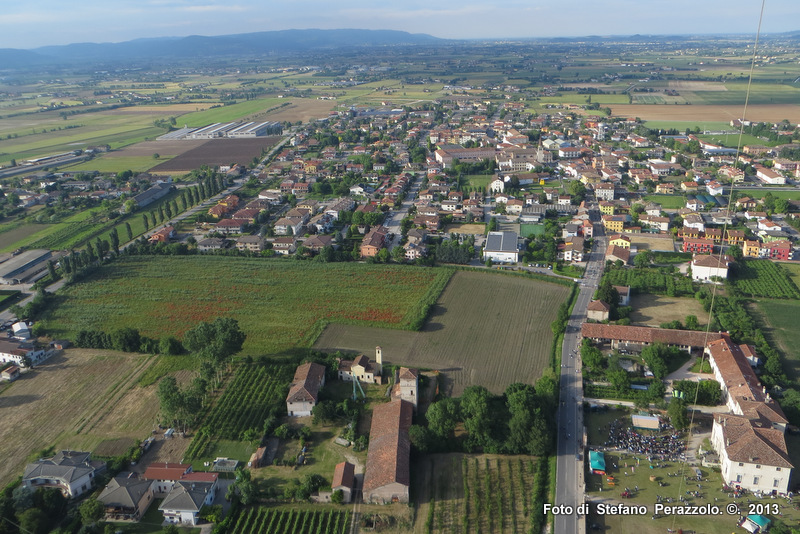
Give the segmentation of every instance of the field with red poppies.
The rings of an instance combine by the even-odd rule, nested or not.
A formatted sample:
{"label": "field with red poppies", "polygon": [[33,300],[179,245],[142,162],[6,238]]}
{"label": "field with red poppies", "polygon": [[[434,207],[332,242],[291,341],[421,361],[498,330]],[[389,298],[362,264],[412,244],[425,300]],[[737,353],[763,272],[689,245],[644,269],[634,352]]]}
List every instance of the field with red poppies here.
{"label": "field with red poppies", "polygon": [[199,322],[222,317],[234,317],[247,335],[242,354],[247,355],[277,354],[296,347],[310,346],[326,322],[368,325],[408,330],[418,323],[424,302],[434,302],[452,274],[449,270],[390,265],[302,262],[293,260],[203,256],[147,257],[126,257],[105,266],[84,281],[59,290],[56,303],[42,321],[42,329],[53,338],[73,338],[80,329],[112,330],[124,327],[137,328],[143,335],[158,338],[168,335],[179,337]]}

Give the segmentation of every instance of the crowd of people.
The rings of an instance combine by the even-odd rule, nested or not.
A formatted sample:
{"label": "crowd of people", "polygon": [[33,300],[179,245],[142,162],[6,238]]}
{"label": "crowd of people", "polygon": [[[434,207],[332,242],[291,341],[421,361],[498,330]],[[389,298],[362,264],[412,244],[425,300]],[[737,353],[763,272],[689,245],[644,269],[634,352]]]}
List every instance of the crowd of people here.
{"label": "crowd of people", "polygon": [[624,450],[634,453],[647,455],[652,461],[677,460],[682,459],[685,448],[685,442],[673,428],[662,424],[659,432],[651,435],[644,435],[631,428],[623,420],[619,419],[612,422],[609,426],[609,439],[605,443],[605,448]]}

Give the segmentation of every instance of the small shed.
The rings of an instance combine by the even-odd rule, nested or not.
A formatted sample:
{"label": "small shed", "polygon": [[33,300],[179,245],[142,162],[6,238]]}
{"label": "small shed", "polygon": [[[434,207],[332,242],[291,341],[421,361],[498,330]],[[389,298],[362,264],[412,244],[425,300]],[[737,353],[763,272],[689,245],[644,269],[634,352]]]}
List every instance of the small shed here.
{"label": "small shed", "polygon": [[596,474],[605,475],[606,473],[605,461],[603,452],[597,451],[590,451],[590,467],[592,474]]}
{"label": "small shed", "polygon": [[212,470],[218,472],[234,472],[239,463],[238,460],[218,457],[214,461]]}
{"label": "small shed", "polygon": [[355,487],[355,466],[348,462],[341,462],[335,466],[332,487],[332,491],[342,490],[344,503],[350,503]]}
{"label": "small shed", "polygon": [[266,447],[259,447],[251,456],[249,460],[247,466],[250,468],[257,468],[262,466],[266,452]]}
{"label": "small shed", "polygon": [[12,364],[5,368],[0,375],[3,380],[12,381],[16,380],[20,375],[20,368],[16,365]]}

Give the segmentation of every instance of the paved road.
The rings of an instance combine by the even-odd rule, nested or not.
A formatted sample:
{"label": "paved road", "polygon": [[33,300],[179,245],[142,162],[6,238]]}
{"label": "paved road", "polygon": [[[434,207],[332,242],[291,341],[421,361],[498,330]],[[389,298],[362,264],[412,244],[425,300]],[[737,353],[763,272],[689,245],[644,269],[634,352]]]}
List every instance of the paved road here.
{"label": "paved road", "polygon": [[390,242],[389,249],[390,253],[394,247],[399,246],[401,231],[401,221],[407,215],[410,208],[412,207],[420,188],[421,183],[425,174],[423,172],[415,177],[409,188],[404,200],[399,208],[396,208],[389,212],[383,224],[387,228],[389,233],[394,234],[394,238]]}
{"label": "paved road", "polygon": [[[557,443],[557,484],[555,505],[569,505],[575,510],[579,504],[583,503],[584,487],[583,420],[582,405],[583,399],[581,365],[579,352],[581,324],[585,321],[587,307],[598,285],[605,259],[606,237],[596,236],[593,250],[587,256],[587,267],[584,279],[580,282],[580,291],[568,323],[562,347],[562,361],[560,385],[560,404],[558,414],[559,425]],[[554,534],[573,534],[585,531],[585,519],[574,514],[555,516]]]}

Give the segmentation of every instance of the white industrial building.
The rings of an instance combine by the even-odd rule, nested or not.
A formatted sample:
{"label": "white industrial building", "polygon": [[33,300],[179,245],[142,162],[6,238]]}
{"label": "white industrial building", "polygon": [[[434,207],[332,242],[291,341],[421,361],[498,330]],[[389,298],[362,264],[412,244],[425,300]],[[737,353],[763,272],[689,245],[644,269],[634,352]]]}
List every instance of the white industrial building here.
{"label": "white industrial building", "polygon": [[500,231],[498,232],[489,232],[483,250],[483,261],[490,260],[497,263],[514,263],[518,262],[518,258],[517,233],[509,231]]}

